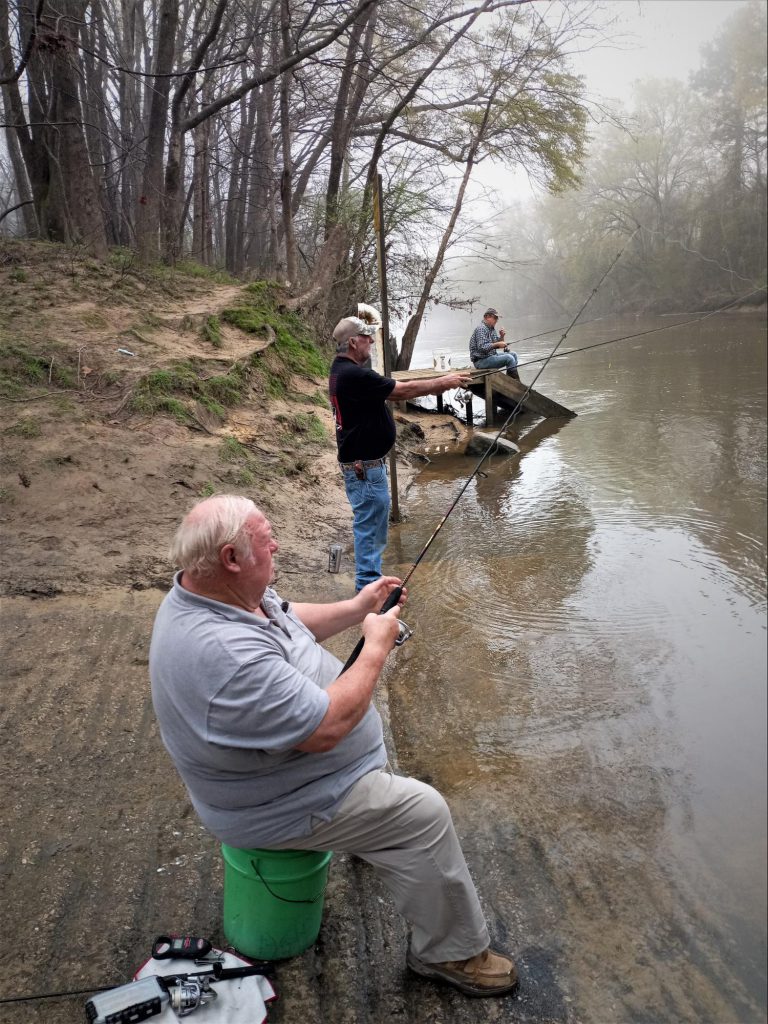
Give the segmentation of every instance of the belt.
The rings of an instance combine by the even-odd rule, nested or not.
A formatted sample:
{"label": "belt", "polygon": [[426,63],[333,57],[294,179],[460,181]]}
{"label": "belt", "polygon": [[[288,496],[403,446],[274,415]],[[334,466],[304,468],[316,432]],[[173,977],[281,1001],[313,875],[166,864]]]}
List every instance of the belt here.
{"label": "belt", "polygon": [[357,462],[343,463],[339,463],[340,468],[343,470],[349,469],[354,470],[356,465],[361,465],[364,467],[372,467],[381,466],[386,464],[386,457],[373,460],[358,460]]}

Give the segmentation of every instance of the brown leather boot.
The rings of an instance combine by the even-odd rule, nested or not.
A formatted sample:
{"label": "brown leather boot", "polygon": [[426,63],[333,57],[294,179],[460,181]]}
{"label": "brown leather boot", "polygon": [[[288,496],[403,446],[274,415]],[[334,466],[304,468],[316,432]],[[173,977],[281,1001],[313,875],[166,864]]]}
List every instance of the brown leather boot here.
{"label": "brown leather boot", "polygon": [[445,982],[455,987],[467,995],[475,997],[496,996],[514,992],[519,984],[516,967],[510,958],[489,948],[467,960],[438,963],[424,963],[409,950],[406,959],[407,966],[413,971],[421,976]]}

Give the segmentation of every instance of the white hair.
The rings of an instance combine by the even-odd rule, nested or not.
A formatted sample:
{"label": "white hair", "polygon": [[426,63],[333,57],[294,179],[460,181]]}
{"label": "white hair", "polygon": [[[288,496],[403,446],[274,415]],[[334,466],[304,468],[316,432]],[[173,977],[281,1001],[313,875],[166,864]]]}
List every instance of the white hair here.
{"label": "white hair", "polygon": [[169,552],[170,560],[179,568],[196,576],[212,576],[219,565],[219,552],[224,545],[233,544],[239,558],[246,559],[250,556],[250,543],[245,524],[250,517],[260,511],[251,499],[238,495],[222,494],[209,497],[198,503],[188,512],[174,535]]}

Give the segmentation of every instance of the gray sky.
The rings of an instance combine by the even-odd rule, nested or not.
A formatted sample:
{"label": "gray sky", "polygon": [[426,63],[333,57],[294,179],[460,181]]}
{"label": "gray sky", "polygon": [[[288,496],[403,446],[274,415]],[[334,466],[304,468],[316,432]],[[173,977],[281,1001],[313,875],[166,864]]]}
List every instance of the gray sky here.
{"label": "gray sky", "polygon": [[[647,78],[678,78],[685,83],[689,74],[699,66],[701,47],[719,35],[725,21],[737,10],[747,5],[747,0],[607,0],[602,6],[606,23],[615,18],[615,24],[608,30],[612,41],[571,57],[574,71],[585,76],[592,99],[630,101],[634,81]],[[524,199],[532,194],[524,171],[512,175],[510,170],[486,161],[478,169],[475,181],[502,190],[505,200]],[[547,0],[536,0],[539,13],[547,19],[559,17],[560,3]]]}
{"label": "gray sky", "polygon": [[639,78],[656,77],[671,77],[685,79],[700,63],[700,48],[718,35],[724,23],[733,12],[746,5],[745,0],[615,0],[606,4],[606,10],[619,18],[612,34],[622,33],[621,49],[605,48],[586,54],[578,63],[577,70],[586,76],[591,88],[607,96],[628,99],[633,81]]}

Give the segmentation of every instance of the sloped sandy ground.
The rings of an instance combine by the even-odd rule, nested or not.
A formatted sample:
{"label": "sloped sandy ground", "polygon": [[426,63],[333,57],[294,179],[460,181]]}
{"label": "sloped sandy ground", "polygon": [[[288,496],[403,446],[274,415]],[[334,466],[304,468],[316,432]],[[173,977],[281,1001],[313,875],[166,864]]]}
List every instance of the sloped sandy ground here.
{"label": "sloped sandy ground", "polygon": [[[44,248],[7,252],[0,262],[3,342],[30,336],[81,351],[78,375],[73,389],[40,386],[3,403],[0,504],[4,522],[0,622],[4,652],[0,740],[0,854],[4,935],[0,998],[123,983],[148,954],[154,936],[169,931],[203,934],[221,945],[222,870],[218,846],[198,823],[158,737],[149,699],[147,653],[153,615],[172,577],[164,550],[179,518],[197,497],[212,489],[250,492],[273,520],[281,546],[277,588],[294,599],[337,599],[352,593],[350,513],[337,473],[328,410],[312,406],[329,429],[326,442],[311,442],[287,433],[277,416],[290,417],[325,381],[296,380],[294,402],[269,404],[258,394],[232,412],[225,424],[189,429],[164,416],[126,416],[121,389],[92,389],[86,369],[101,375],[131,359],[136,373],[186,355],[232,360],[268,343],[231,329],[219,351],[204,348],[198,322],[234,301],[240,286],[175,281],[173,295],[137,280],[126,293],[106,288],[121,272],[85,268],[60,251]],[[475,1002],[407,975],[404,965],[406,930],[365,865],[337,856],[333,862],[321,937],[315,948],[276,969],[279,1002],[270,1009],[271,1022],[327,1021],[364,1024],[568,1019],[554,988],[544,984],[518,1000]],[[0,1005],[2,1024],[82,1022],[84,996]],[[405,415],[422,425],[403,442],[411,450],[451,443],[457,430],[449,418]],[[226,437],[236,437],[255,457],[253,486],[243,487],[243,466],[222,456]],[[327,547],[338,540],[345,545],[344,573],[327,573]],[[352,630],[333,644],[343,659],[358,639]],[[401,493],[407,489],[408,466],[401,469]],[[386,688],[381,686],[381,705],[386,717]]]}

